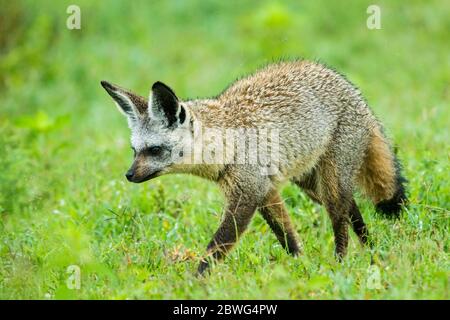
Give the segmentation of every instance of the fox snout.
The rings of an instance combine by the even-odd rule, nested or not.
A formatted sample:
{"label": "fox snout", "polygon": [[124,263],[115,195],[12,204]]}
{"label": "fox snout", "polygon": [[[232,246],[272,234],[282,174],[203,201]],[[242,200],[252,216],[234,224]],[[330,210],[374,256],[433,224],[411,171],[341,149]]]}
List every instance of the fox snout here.
{"label": "fox snout", "polygon": [[125,175],[128,181],[133,182],[134,175],[134,171],[131,167],[126,173]]}
{"label": "fox snout", "polygon": [[145,165],[136,160],[133,163],[129,170],[126,172],[125,176],[129,182],[137,183],[141,183],[149,180],[156,177],[160,175],[160,170],[152,170]]}
{"label": "fox snout", "polygon": [[132,168],[131,168],[126,172],[125,176],[129,182],[137,183],[141,183],[149,180],[158,176],[159,176],[160,172],[161,171],[156,171],[142,174]]}

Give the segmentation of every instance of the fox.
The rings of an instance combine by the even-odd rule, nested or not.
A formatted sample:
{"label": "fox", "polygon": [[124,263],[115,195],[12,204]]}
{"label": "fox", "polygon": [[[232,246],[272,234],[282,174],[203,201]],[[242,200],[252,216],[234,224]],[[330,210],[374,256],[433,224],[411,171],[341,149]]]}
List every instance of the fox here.
{"label": "fox", "polygon": [[[402,167],[380,122],[375,116],[359,89],[337,71],[318,61],[297,60],[278,62],[266,65],[252,74],[239,78],[218,95],[210,98],[180,99],[170,87],[159,81],[152,84],[148,99],[107,81],[101,81],[101,85],[113,99],[121,113],[126,116],[131,133],[131,146],[134,153],[134,161],[125,175],[129,182],[140,183],[167,174],[180,173],[191,174],[217,183],[226,200],[220,224],[206,248],[206,253],[198,265],[197,273],[203,275],[214,263],[223,260],[244,233],[256,212],[261,214],[283,248],[289,254],[296,256],[301,253],[301,244],[280,193],[280,188],[286,183],[294,183],[313,201],[324,207],[330,219],[334,237],[334,252],[337,260],[342,261],[347,252],[350,225],[363,246],[372,248],[373,242],[353,195],[358,191],[371,200],[377,211],[389,217],[399,217],[402,209],[407,203]],[[262,129],[273,129],[278,133],[276,170],[263,173],[258,162],[236,161],[237,151],[233,146],[227,148],[222,162],[191,161],[193,152],[184,152],[187,145],[198,146],[200,127],[226,130],[253,129],[257,136]],[[249,138],[249,133],[238,136],[240,140]]]}

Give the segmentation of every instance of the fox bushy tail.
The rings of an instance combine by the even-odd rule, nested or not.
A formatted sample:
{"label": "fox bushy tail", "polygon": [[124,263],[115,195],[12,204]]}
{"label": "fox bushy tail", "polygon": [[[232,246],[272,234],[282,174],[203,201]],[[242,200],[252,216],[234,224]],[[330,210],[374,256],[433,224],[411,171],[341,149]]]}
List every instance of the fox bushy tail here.
{"label": "fox bushy tail", "polygon": [[373,130],[364,161],[358,178],[359,184],[367,196],[371,198],[376,207],[377,211],[391,217],[398,217],[401,211],[402,205],[407,205],[407,198],[405,190],[405,185],[407,181],[402,174],[402,167],[398,159],[389,144],[380,127],[376,126]]}

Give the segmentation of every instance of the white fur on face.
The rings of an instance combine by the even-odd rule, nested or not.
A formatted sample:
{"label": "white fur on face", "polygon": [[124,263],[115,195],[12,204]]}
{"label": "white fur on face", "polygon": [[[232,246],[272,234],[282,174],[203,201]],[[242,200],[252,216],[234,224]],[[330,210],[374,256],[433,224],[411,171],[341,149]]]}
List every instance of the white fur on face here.
{"label": "white fur on face", "polygon": [[134,149],[138,152],[143,150],[151,146],[159,146],[167,143],[168,138],[170,134],[170,130],[166,128],[158,121],[147,120],[145,121],[138,121],[133,123],[131,127],[132,134],[131,135],[131,144]]}
{"label": "white fur on face", "polygon": [[131,145],[136,152],[138,154],[153,146],[158,146],[163,148],[163,153],[159,156],[147,156],[144,158],[141,157],[141,165],[148,165],[148,171],[161,171],[165,173],[173,172],[177,172],[177,166],[189,153],[184,151],[190,149],[190,145],[192,141],[190,126],[190,113],[185,107],[186,116],[182,124],[178,123],[171,127],[167,127],[167,122],[165,118],[158,117],[152,118],[150,114],[134,119],[129,119],[129,126],[131,130]]}

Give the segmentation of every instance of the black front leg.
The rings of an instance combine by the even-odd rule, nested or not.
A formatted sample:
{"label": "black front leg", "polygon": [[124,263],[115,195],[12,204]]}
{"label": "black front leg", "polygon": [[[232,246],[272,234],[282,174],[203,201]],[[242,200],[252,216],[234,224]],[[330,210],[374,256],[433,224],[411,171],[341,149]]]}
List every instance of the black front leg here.
{"label": "black front leg", "polygon": [[[238,240],[247,227],[253,216],[257,207],[257,203],[252,199],[251,195],[244,194],[241,192],[232,192],[228,200],[228,205],[225,211],[223,219],[213,238],[207,246],[207,257],[212,258],[212,260],[217,261],[222,260]],[[210,265],[207,259],[203,259],[198,268],[198,274],[201,275],[208,269]]]}

